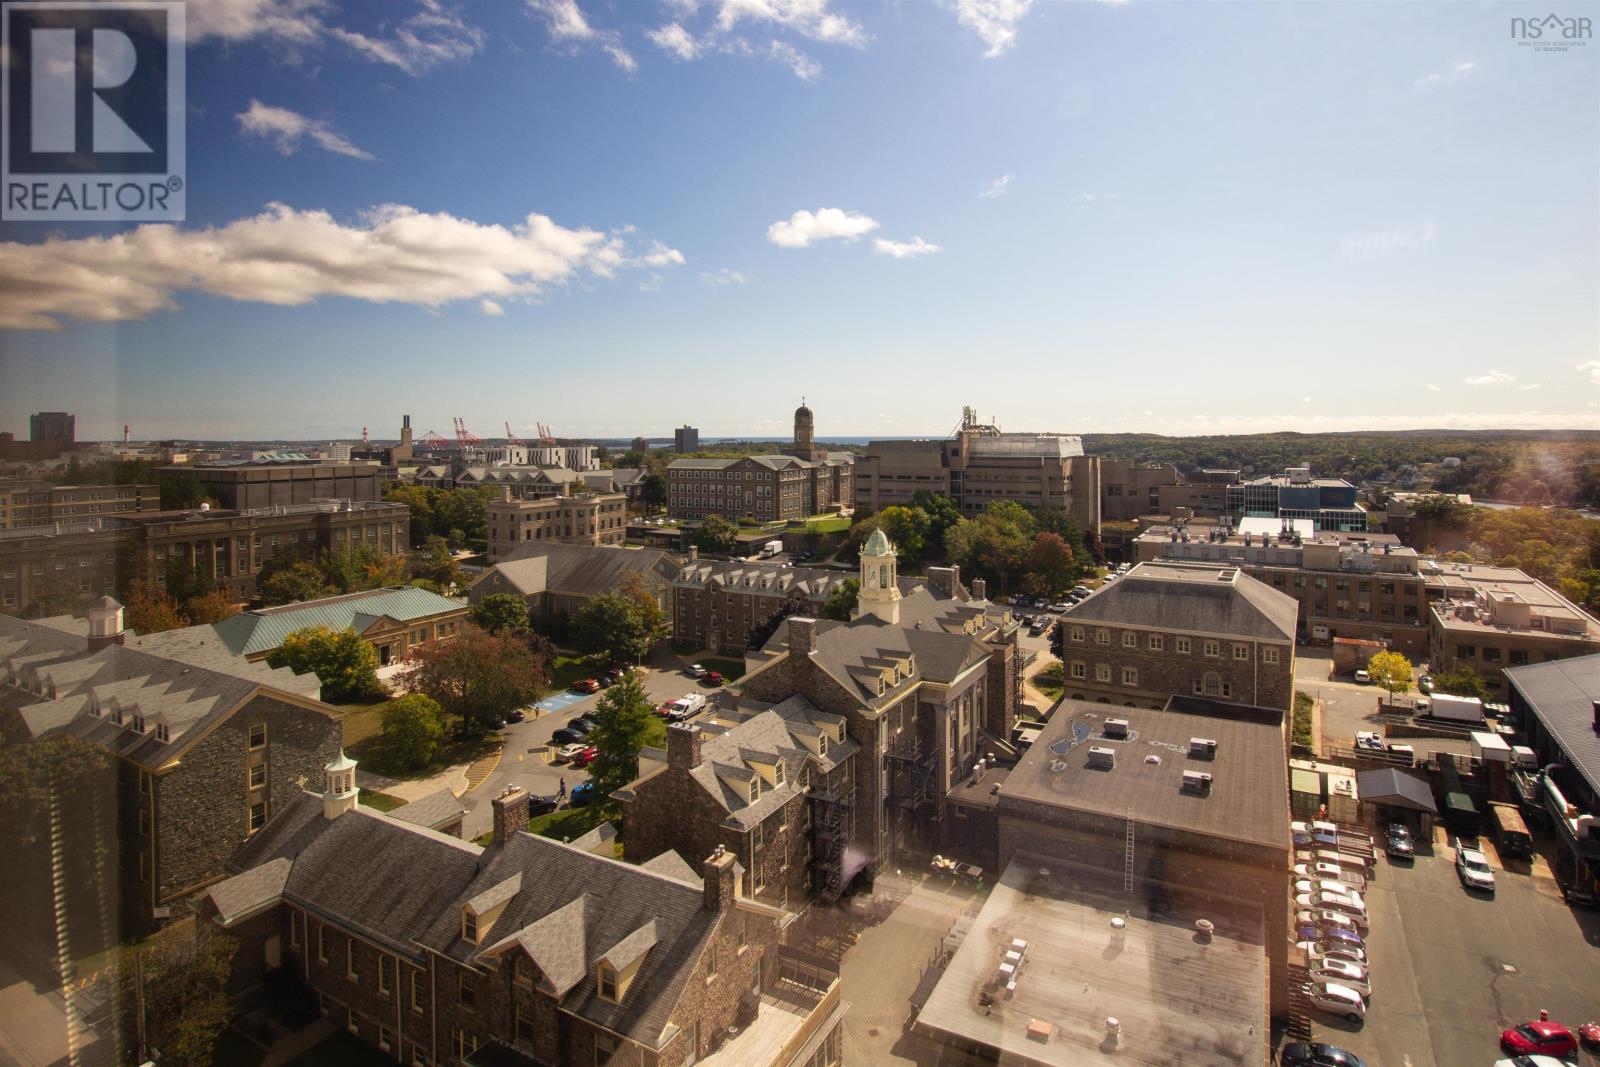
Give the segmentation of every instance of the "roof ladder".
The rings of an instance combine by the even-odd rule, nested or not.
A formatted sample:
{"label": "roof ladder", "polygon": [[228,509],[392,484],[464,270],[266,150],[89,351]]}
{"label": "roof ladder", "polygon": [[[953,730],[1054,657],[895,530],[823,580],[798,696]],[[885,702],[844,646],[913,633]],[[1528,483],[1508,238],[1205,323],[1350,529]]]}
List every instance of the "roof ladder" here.
{"label": "roof ladder", "polygon": [[1131,892],[1133,887],[1135,844],[1135,821],[1130,811],[1126,821],[1125,846],[1124,892]]}

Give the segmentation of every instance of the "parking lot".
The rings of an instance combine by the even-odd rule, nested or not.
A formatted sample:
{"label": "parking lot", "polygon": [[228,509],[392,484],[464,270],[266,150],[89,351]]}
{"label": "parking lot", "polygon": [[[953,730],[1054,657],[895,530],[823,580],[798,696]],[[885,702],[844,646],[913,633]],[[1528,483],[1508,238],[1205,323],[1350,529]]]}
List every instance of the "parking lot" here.
{"label": "parking lot", "polygon": [[[498,766],[480,786],[460,798],[468,811],[463,829],[469,839],[489,829],[492,821],[490,800],[508,785],[516,784],[534,795],[555,795],[563,778],[569,791],[589,777],[585,771],[567,764],[546,763],[543,750],[550,744],[552,734],[573,719],[594,710],[605,690],[591,694],[579,694],[569,691],[550,694],[540,705],[552,709],[507,727],[502,733],[504,740],[503,756]],[[664,657],[644,669],[643,685],[653,704],[659,704],[691,692],[710,694],[715,690],[686,675],[675,657]]]}
{"label": "parking lot", "polygon": [[[1538,1018],[1540,1009],[1548,1010],[1552,1020],[1574,1027],[1600,1015],[1600,913],[1570,910],[1546,873],[1529,873],[1524,863],[1509,871],[1487,847],[1497,884],[1494,896],[1467,893],[1455,875],[1453,851],[1441,829],[1429,849],[1423,844],[1414,863],[1393,863],[1381,854],[1365,895],[1371,926],[1367,940],[1373,993],[1364,1025],[1353,1025],[1320,1012],[1313,1015],[1314,1039],[1346,1047],[1375,1067],[1487,1067],[1501,1057],[1497,1043],[1500,1030]],[[1594,1065],[1600,1058],[1584,1050],[1576,1062]]]}
{"label": "parking lot", "polygon": [[[1384,692],[1375,685],[1355,683],[1351,675],[1330,676],[1331,654],[1329,649],[1310,646],[1296,648],[1295,683],[1297,689],[1308,693],[1320,701],[1322,751],[1327,752],[1331,746],[1350,747],[1357,731],[1382,730],[1376,722],[1379,698]],[[1406,737],[1403,742],[1412,745],[1419,759],[1433,752],[1447,752],[1459,755],[1470,754],[1470,743],[1466,738]],[[1413,689],[1412,698],[1423,695]]]}

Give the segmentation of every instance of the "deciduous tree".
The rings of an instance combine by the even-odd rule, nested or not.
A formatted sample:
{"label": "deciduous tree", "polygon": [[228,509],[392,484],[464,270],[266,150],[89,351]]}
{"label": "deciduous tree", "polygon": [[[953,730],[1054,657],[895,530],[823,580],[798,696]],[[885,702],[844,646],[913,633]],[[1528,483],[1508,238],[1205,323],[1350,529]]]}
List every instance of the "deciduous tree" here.
{"label": "deciduous tree", "polygon": [[142,580],[133,580],[127,589],[124,600],[125,622],[137,634],[150,634],[185,627],[189,622],[172,598],[163,591],[149,589]]}
{"label": "deciduous tree", "polygon": [[519,595],[508,593],[497,593],[486,597],[471,610],[471,618],[479,627],[493,634],[508,633],[520,633],[528,630],[530,622],[528,605]]}
{"label": "deciduous tree", "polygon": [[858,606],[859,592],[859,579],[851,577],[843,580],[830,594],[823,604],[822,615],[829,620],[848,621],[853,617]]}
{"label": "deciduous tree", "polygon": [[191,624],[200,625],[218,622],[237,614],[240,609],[238,604],[234,603],[228,595],[220,590],[214,590],[208,593],[189,599],[184,606],[184,612],[188,617]]}
{"label": "deciduous tree", "polygon": [[439,703],[422,693],[411,693],[390,702],[381,712],[381,724],[383,743],[387,751],[399,765],[411,769],[417,769],[427,765],[439,753],[445,733],[444,716]]}
{"label": "deciduous tree", "polygon": [[321,683],[323,699],[335,703],[353,702],[377,699],[385,691],[376,676],[378,657],[376,650],[351,628],[336,632],[324,625],[302,628],[288,635],[279,647],[269,654],[267,661],[271,667],[290,667],[296,674],[315,673]]}
{"label": "deciduous tree", "polygon": [[409,691],[426,694],[439,704],[450,723],[456,724],[463,735],[480,734],[511,711],[532,703],[542,696],[549,684],[548,664],[542,663],[525,640],[509,635],[494,635],[468,623],[454,639],[426,643],[409,650],[401,684]]}
{"label": "deciduous tree", "polygon": [[700,552],[715,555],[727,555],[733,552],[737,543],[737,527],[720,515],[710,515],[705,517],[693,535],[693,542]]}
{"label": "deciduous tree", "polygon": [[1392,651],[1378,652],[1370,658],[1367,669],[1373,682],[1388,691],[1391,697],[1410,691],[1413,677],[1413,665],[1402,653]]}

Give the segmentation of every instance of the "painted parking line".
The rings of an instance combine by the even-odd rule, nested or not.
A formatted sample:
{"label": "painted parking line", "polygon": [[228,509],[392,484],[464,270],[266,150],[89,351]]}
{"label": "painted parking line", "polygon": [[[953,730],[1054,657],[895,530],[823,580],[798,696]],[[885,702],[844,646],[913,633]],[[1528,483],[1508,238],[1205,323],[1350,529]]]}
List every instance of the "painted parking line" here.
{"label": "painted parking line", "polygon": [[565,690],[560,693],[542,699],[534,705],[539,711],[545,714],[560,711],[584,700],[589,694],[578,693],[570,690]]}

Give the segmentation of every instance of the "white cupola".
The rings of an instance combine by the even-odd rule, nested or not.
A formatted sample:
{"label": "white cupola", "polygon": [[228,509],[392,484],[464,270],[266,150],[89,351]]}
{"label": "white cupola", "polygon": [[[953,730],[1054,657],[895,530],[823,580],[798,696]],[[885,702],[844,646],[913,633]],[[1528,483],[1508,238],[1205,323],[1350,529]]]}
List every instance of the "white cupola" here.
{"label": "white cupola", "polygon": [[349,759],[341,749],[337,759],[325,766],[326,787],[323,796],[325,818],[331,820],[356,807],[359,794],[355,779],[356,762]]}
{"label": "white cupola", "polygon": [[861,552],[858,602],[855,617],[871,615],[891,624],[898,624],[901,595],[898,586],[896,556],[895,550],[882,530],[878,529],[871,534]]}

